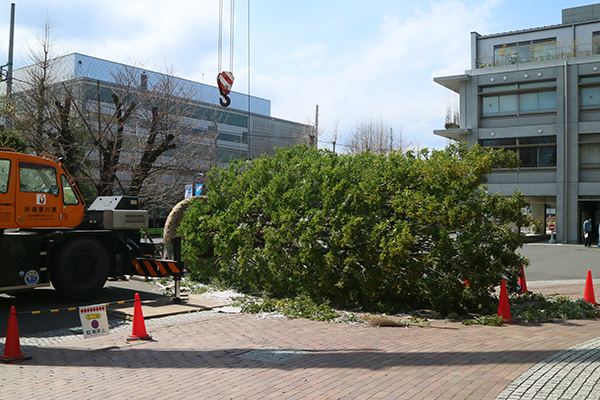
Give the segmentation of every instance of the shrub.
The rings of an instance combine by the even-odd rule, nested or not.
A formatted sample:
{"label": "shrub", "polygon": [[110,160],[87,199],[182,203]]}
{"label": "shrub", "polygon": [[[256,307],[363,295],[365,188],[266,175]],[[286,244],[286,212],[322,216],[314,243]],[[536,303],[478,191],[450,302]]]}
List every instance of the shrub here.
{"label": "shrub", "polygon": [[463,145],[454,145],[442,150],[401,153],[397,152],[384,156],[367,153],[350,156],[303,146],[278,150],[275,156],[263,156],[251,162],[238,161],[231,163],[228,169],[214,169],[210,174],[208,201],[192,203],[182,223],[186,261],[196,277],[207,280],[217,278],[244,292],[265,293],[275,297],[295,297],[302,295],[315,300],[392,312],[417,308],[429,308],[445,314],[469,309],[481,313],[493,306],[492,292],[504,276],[515,283],[521,266],[528,262],[514,252],[522,244],[523,236],[511,226],[526,226],[527,220],[521,209],[527,204],[520,192],[508,197],[487,193],[482,186],[486,174],[496,165],[514,165],[514,155],[507,152],[484,150],[476,146],[468,149]]}

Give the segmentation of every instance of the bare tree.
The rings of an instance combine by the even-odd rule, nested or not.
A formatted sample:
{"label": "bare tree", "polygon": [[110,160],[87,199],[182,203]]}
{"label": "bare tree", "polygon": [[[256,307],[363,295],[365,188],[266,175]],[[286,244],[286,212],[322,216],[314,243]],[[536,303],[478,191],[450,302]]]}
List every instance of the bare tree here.
{"label": "bare tree", "polygon": [[[217,133],[217,124],[203,120],[205,128],[198,128],[199,121],[194,117],[200,106],[193,99],[196,93],[191,86],[179,83],[172,74],[153,74],[149,78],[136,67],[123,67],[113,78],[115,83],[109,84],[97,82],[96,87],[88,87],[88,92],[77,105],[78,115],[86,128],[92,143],[87,158],[92,166],[86,176],[100,195],[109,195],[118,192],[129,195],[137,195],[146,199],[152,198],[154,203],[160,203],[157,199],[167,200],[164,206],[171,206],[176,199],[169,192],[169,187],[176,185],[181,188],[180,178],[193,176],[210,168],[210,161],[214,156],[214,146]],[[101,92],[111,90],[112,103],[102,101]],[[216,112],[209,112],[207,117]]]}
{"label": "bare tree", "polygon": [[82,138],[81,133],[71,122],[73,97],[57,84],[56,64],[58,59],[53,52],[52,24],[47,17],[42,27],[43,34],[38,37],[39,46],[34,47],[28,46],[27,53],[31,65],[24,69],[19,79],[15,79],[13,120],[17,131],[35,153],[48,153],[62,159],[71,174],[77,175],[81,167],[82,154],[81,149]]}
{"label": "bare tree", "polygon": [[[88,79],[65,79],[65,70],[59,70],[62,56],[54,55],[50,22],[46,21],[39,42],[40,46],[27,50],[31,64],[21,70],[13,92],[17,131],[35,153],[47,153],[60,158],[88,196],[121,194],[138,195],[158,207],[168,208],[183,196],[182,182],[197,181],[200,174],[213,167],[219,119],[217,109],[193,99],[196,93],[192,85],[176,79],[172,73],[146,75],[138,68],[124,66],[117,71],[112,71],[112,82],[92,81]],[[174,196],[175,190],[180,190],[181,196]]]}
{"label": "bare tree", "polygon": [[323,131],[322,127],[319,127],[317,119],[319,114],[315,114],[315,119],[307,118],[303,128],[298,131],[295,136],[296,140],[300,143],[304,143],[310,146],[318,146],[318,138],[322,135]]}
{"label": "bare tree", "polygon": [[377,154],[386,154],[394,150],[402,150],[406,148],[402,135],[401,130],[397,128],[395,129],[381,119],[377,121],[373,119],[366,119],[358,123],[353,127],[347,140],[346,146],[351,154],[355,154],[368,151]]}
{"label": "bare tree", "polygon": [[325,135],[324,134],[323,142],[332,145],[332,150],[335,154],[336,150],[336,145],[338,144],[339,128],[339,122],[337,119],[329,132]]}

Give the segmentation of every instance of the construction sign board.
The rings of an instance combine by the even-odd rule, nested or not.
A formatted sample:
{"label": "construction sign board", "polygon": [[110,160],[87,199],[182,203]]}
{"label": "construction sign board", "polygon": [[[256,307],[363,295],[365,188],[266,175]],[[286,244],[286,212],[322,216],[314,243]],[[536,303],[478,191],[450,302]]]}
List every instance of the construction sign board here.
{"label": "construction sign board", "polygon": [[106,307],[103,303],[99,305],[95,305],[79,307],[79,313],[84,335],[84,339],[100,336],[109,335],[109,328]]}

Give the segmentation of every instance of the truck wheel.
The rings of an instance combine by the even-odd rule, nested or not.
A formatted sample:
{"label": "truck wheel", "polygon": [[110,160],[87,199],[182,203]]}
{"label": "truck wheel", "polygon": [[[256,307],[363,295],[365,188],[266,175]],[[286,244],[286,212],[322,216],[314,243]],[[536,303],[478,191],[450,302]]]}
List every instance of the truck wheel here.
{"label": "truck wheel", "polygon": [[53,266],[51,273],[51,280],[53,285],[58,292],[67,297],[79,299],[86,299],[92,297],[100,291],[106,282],[109,270],[109,258],[106,250],[100,242],[94,239],[86,238],[80,238],[67,243],[60,252]]}

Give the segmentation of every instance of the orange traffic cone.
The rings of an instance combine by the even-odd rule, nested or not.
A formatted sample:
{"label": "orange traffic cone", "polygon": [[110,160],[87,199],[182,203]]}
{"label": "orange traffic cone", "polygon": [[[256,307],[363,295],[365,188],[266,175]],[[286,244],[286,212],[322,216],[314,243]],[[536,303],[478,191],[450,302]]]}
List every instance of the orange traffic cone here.
{"label": "orange traffic cone", "polygon": [[15,363],[33,358],[31,356],[25,357],[21,350],[19,336],[16,312],[15,306],[11,306],[5,344],[3,356],[0,356],[0,361],[7,363]]}
{"label": "orange traffic cone", "polygon": [[132,333],[127,339],[127,341],[152,340],[151,336],[147,334],[145,326],[144,319],[142,312],[141,303],[140,298],[138,293],[135,294],[133,325]]}
{"label": "orange traffic cone", "polygon": [[501,288],[497,315],[502,316],[505,322],[511,322],[512,320],[510,310],[510,306],[507,292],[506,283],[504,279],[502,279],[501,284]]}
{"label": "orange traffic cone", "polygon": [[596,305],[594,290],[593,286],[591,270],[588,270],[587,274],[585,290],[584,295],[584,301],[585,301],[594,305]]}
{"label": "orange traffic cone", "polygon": [[520,272],[520,274],[518,280],[518,286],[519,288],[518,293],[529,293],[526,282],[524,271],[524,267],[522,265]]}

